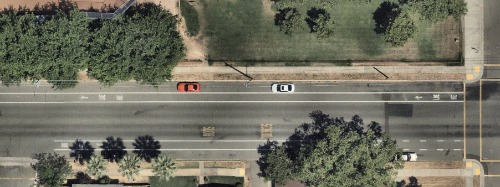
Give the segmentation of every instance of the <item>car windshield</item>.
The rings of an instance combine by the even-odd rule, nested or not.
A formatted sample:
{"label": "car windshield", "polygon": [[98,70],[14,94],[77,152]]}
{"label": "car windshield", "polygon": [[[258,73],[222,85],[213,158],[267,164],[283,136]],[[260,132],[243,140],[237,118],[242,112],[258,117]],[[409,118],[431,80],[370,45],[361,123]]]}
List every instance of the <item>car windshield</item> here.
{"label": "car windshield", "polygon": [[193,85],[193,90],[197,90],[198,88],[198,86],[197,85]]}
{"label": "car windshield", "polygon": [[292,85],[288,85],[288,89],[289,91],[292,90]]}
{"label": "car windshield", "polygon": [[184,86],[184,91],[187,91],[188,89],[188,85],[186,83]]}

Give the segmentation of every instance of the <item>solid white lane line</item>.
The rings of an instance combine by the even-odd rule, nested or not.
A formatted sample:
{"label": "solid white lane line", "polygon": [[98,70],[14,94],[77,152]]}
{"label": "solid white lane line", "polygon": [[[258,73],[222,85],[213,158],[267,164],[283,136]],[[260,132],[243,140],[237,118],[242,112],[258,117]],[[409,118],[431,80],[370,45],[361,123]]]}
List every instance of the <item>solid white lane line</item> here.
{"label": "solid white lane line", "polygon": [[427,142],[427,140],[420,140],[420,142]]}
{"label": "solid white lane line", "polygon": [[428,151],[428,149],[419,149],[419,151]]}
{"label": "solid white lane line", "polygon": [[461,140],[454,140],[454,142],[461,142]]}
{"label": "solid white lane line", "polygon": [[444,140],[437,140],[437,142],[444,142]]}
{"label": "solid white lane line", "polygon": [[111,104],[118,103],[116,104],[125,103],[462,103],[465,101],[431,101],[433,100],[425,101],[113,101],[69,101],[63,102],[65,101],[57,102],[0,102],[6,104]]}
{"label": "solid white lane line", "polygon": [[454,149],[454,151],[461,151],[463,149]]}
{"label": "solid white lane line", "polygon": [[58,95],[69,95],[92,94],[96,94],[94,95],[103,94],[161,94],[184,95],[198,95],[203,94],[208,95],[212,94],[217,95],[228,95],[249,94],[255,94],[262,95],[260,94],[280,95],[284,95],[291,94],[289,95],[298,94],[325,94],[330,95],[328,94],[335,95],[346,94],[350,95],[355,94],[360,95],[367,94],[365,95],[374,94],[463,94],[463,92],[304,92],[282,93],[275,93],[266,91],[268,92],[202,92],[192,93],[170,92],[24,92],[12,93],[14,92],[6,93],[0,93],[0,95],[31,95],[35,94]]}

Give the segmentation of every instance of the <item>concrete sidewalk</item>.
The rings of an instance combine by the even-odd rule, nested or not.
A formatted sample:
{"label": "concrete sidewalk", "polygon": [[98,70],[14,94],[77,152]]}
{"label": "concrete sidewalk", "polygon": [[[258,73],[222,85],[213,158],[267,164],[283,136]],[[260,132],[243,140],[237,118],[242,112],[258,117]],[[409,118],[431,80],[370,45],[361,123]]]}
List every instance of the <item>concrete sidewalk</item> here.
{"label": "concrete sidewalk", "polygon": [[484,68],[484,59],[485,61],[484,52],[484,0],[464,0],[467,4],[468,12],[462,19],[462,28],[464,41],[463,48],[464,62],[465,60],[466,79],[467,83],[471,83],[479,81],[483,74]]}

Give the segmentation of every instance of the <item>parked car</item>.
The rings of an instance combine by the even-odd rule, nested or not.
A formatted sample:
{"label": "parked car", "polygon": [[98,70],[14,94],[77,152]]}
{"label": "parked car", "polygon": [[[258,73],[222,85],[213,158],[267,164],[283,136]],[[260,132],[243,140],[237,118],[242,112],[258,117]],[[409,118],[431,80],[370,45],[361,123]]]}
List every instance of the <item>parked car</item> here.
{"label": "parked car", "polygon": [[396,159],[401,159],[405,161],[417,161],[417,157],[418,157],[416,153],[414,152],[402,152],[402,153],[400,156],[399,153],[396,157]]}
{"label": "parked car", "polygon": [[177,84],[177,90],[180,92],[199,92],[200,90],[200,84],[196,82],[181,82]]}
{"label": "parked car", "polygon": [[294,83],[273,83],[271,86],[271,88],[272,92],[281,93],[283,93],[294,92],[295,88],[293,84]]}

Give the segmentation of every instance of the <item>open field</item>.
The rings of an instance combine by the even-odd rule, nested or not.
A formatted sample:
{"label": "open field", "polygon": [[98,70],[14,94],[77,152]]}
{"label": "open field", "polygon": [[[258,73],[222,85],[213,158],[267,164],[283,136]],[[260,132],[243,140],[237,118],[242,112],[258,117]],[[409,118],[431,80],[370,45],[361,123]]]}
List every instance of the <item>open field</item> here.
{"label": "open field", "polygon": [[[384,0],[373,0],[371,4],[352,5],[345,3],[341,3],[333,9],[326,8],[335,20],[336,29],[334,37],[322,40],[318,40],[314,34],[310,34],[307,29],[290,36],[282,34],[274,24],[274,17],[275,11],[271,2],[267,0],[198,0],[203,9],[202,13],[206,26],[202,32],[207,38],[209,59],[215,61],[319,61],[352,60],[395,61],[459,61],[460,42],[455,42],[455,38],[460,39],[459,24],[452,18],[440,23],[431,26],[430,22],[415,19],[419,29],[414,38],[402,47],[392,47],[386,43],[373,31],[375,24],[372,18],[374,12]],[[310,6],[305,6],[298,10],[303,14]]]}

